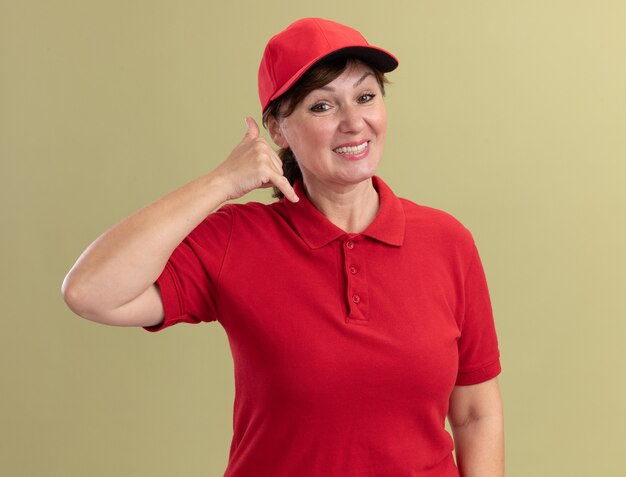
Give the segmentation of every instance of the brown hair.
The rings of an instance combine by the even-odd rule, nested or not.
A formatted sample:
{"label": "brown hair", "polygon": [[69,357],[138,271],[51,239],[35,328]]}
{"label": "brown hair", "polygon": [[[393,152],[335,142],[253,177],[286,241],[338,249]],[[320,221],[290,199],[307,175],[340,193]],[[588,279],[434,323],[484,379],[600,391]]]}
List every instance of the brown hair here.
{"label": "brown hair", "polygon": [[[321,62],[310,69],[285,93],[270,102],[262,117],[264,127],[267,127],[267,122],[270,116],[277,118],[291,115],[299,103],[311,92],[328,84],[340,76],[349,66],[361,61],[356,59],[343,57]],[[283,164],[283,173],[292,186],[297,179],[303,177],[292,149],[288,148],[280,148],[277,152]],[[372,69],[383,95],[385,94],[385,85],[388,81],[384,74],[369,63],[362,62]],[[278,188],[273,187],[273,197],[280,198],[285,197]]]}

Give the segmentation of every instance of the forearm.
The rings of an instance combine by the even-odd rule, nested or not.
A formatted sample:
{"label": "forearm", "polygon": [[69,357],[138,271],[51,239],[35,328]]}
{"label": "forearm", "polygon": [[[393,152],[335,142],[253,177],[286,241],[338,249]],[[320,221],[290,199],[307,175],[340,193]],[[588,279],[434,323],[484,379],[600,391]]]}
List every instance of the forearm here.
{"label": "forearm", "polygon": [[461,477],[502,477],[504,473],[504,443],[503,418],[500,413],[469,420],[462,425],[452,426],[455,445],[455,451],[457,462]]}
{"label": "forearm", "polygon": [[93,310],[108,310],[120,307],[137,297],[155,282],[175,248],[202,220],[226,199],[219,179],[213,174],[207,174],[164,196],[113,226],[92,243],[81,255],[64,280],[62,289],[65,299],[74,311],[88,313]]}
{"label": "forearm", "polygon": [[298,201],[293,189],[283,174],[282,163],[272,148],[259,135],[259,127],[249,116],[246,120],[248,128],[244,137],[227,158],[212,172],[193,181],[145,207],[111,228],[90,245],[79,258],[66,277],[62,286],[63,297],[70,308],[79,315],[100,322],[119,325],[130,325],[140,323],[153,323],[163,315],[162,304],[154,284],[174,250],[193,229],[208,215],[226,200],[238,198],[257,188],[277,186],[289,200]]}

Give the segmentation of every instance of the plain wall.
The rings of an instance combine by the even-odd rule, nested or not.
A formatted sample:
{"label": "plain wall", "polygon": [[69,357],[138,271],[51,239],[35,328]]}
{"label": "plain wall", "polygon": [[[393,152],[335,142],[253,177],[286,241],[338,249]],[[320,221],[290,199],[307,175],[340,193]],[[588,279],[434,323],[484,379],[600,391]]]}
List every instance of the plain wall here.
{"label": "plain wall", "polygon": [[[0,107],[2,315],[0,338],[0,474],[10,476],[222,476],[232,436],[233,368],[226,335],[219,324],[179,325],[154,335],[140,329],[104,327],[76,317],[64,304],[59,293],[62,279],[82,251],[104,230],[149,202],[214,168],[244,136],[244,116],[260,117],[255,75],[266,40],[289,23],[303,16],[321,16],[349,24],[362,31],[371,42],[397,54],[401,67],[389,75],[387,148],[379,173],[398,195],[452,213],[475,234],[490,286],[504,369],[500,379],[506,411],[507,476],[622,476],[626,393],[624,362],[626,263],[626,3],[619,1],[396,1],[380,2],[320,0],[315,2],[103,1],[0,1]],[[268,191],[250,194],[249,200],[272,201]]]}

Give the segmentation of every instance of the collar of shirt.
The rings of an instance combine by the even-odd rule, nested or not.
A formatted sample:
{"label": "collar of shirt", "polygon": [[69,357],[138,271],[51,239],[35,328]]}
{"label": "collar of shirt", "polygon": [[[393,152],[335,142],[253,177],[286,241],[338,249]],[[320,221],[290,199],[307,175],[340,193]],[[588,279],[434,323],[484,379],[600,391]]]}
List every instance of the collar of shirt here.
{"label": "collar of shirt", "polygon": [[360,234],[349,234],[332,223],[311,203],[304,191],[301,179],[297,180],[294,185],[294,189],[300,198],[300,202],[294,203],[286,199],[282,199],[288,214],[298,234],[310,248],[317,249],[341,237],[348,235],[363,235],[393,246],[402,246],[405,232],[405,216],[404,209],[399,199],[387,185],[378,176],[372,178],[373,185],[379,194],[380,204],[379,210],[373,222]]}

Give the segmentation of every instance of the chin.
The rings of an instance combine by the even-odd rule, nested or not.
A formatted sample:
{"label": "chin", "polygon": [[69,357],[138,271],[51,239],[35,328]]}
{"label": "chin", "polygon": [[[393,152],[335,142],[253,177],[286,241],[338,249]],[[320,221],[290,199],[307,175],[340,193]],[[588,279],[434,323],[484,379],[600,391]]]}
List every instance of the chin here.
{"label": "chin", "polygon": [[354,185],[366,181],[370,180],[376,173],[376,167],[370,168],[365,168],[345,174],[341,174],[338,178],[341,182]]}

